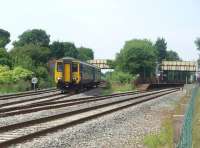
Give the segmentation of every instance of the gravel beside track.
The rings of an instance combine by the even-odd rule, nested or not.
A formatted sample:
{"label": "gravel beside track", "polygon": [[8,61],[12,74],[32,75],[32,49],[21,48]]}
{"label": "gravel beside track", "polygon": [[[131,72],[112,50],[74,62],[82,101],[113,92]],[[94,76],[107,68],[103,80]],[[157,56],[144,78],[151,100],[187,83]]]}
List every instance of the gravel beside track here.
{"label": "gravel beside track", "polygon": [[[169,91],[164,90],[166,91],[161,91],[161,94],[159,91],[155,91],[157,92],[156,94],[152,93],[153,94],[150,93],[144,97],[140,97],[137,99],[131,99],[136,97],[125,96],[117,98],[118,100],[110,100],[110,98],[108,102],[99,102],[98,105],[92,105],[91,109],[89,110],[84,110],[84,112],[81,111],[80,113],[76,111],[72,114],[71,113],[71,110],[69,115],[67,114],[66,113],[67,116],[60,116],[59,119],[56,117],[57,120],[47,120],[45,117],[45,120],[36,125],[30,125],[30,127],[26,127],[27,125],[23,123],[22,127],[25,126],[22,130],[20,127],[16,128],[16,126],[13,126],[12,131],[4,132],[2,132],[11,128],[7,127],[0,128],[1,134],[0,138],[1,136],[0,142],[2,142],[6,141],[12,137],[15,138],[20,137],[27,134],[33,133],[39,130],[40,132],[44,131],[46,132],[48,128],[52,128],[54,127],[57,131],[57,127],[61,125],[70,126],[83,121],[82,120],[82,119],[87,120],[91,119],[92,116],[96,117],[97,115],[101,115],[105,113],[109,113],[113,110],[114,111],[118,110],[127,106],[134,105],[150,99],[152,99],[158,96],[166,94],[172,92],[172,90],[167,90]],[[140,95],[138,96],[142,96],[144,95]],[[99,104],[103,103],[102,104],[102,105]],[[68,116],[72,115],[74,116]],[[13,130],[14,127],[15,130]],[[37,133],[33,134],[36,135],[36,134]]]}
{"label": "gravel beside track", "polygon": [[[113,101],[117,101],[122,100],[122,97],[114,97],[116,98],[111,98],[106,100],[100,101],[96,101],[88,103],[79,104],[71,106],[68,106],[60,108],[47,110],[36,112],[34,112],[30,114],[25,114],[17,115],[9,117],[0,118],[0,126],[3,126],[12,124],[19,123],[23,121],[28,121],[33,119],[37,119],[47,117],[50,115],[54,115],[61,114],[68,112],[77,110],[78,109],[82,109],[94,106],[97,106],[101,104],[105,104]],[[133,97],[141,96],[141,94],[133,94],[135,95],[123,96],[123,99],[127,99]],[[149,92],[145,94],[148,94],[152,92]],[[73,96],[69,97],[72,98],[72,97]]]}
{"label": "gravel beside track", "polygon": [[13,99],[20,97],[31,96],[41,94],[50,92],[57,91],[57,89],[55,88],[51,88],[49,89],[45,89],[34,91],[29,91],[25,92],[17,93],[10,94],[0,95],[0,100],[4,100]]}
{"label": "gravel beside track", "polygon": [[[18,123],[22,121],[27,121],[33,119],[37,119],[41,117],[46,117],[50,115],[54,115],[58,113],[56,112],[60,113],[58,111],[62,112],[61,113],[66,111],[66,108],[59,108],[61,109],[58,109],[54,110],[54,109],[46,111],[36,112],[31,114],[19,115],[14,116],[10,117],[0,118],[0,126],[3,126],[11,124]],[[99,95],[99,94],[101,90],[101,88],[96,88],[98,89],[89,90],[89,91],[74,95],[72,95],[68,97],[66,97],[67,101],[69,99],[74,99],[86,97],[95,96]],[[69,109],[70,111],[70,109],[68,106],[67,109]]]}
{"label": "gravel beside track", "polygon": [[158,99],[149,101],[136,106],[131,107],[122,110],[87,122],[76,126],[61,130],[59,132],[48,134],[45,136],[38,138],[36,138],[32,141],[17,145],[13,145],[13,147],[20,147],[25,148],[29,147],[46,148],[46,147],[51,148],[56,147],[60,148],[77,147],[86,147],[90,148],[99,147],[99,148],[106,147],[112,147],[116,148],[127,147],[144,147],[141,141],[146,134],[151,132],[156,133],[154,132],[159,132],[161,119],[162,117],[161,110],[171,110],[174,108],[173,103],[178,101],[183,94],[183,92],[178,92],[161,97]]}
{"label": "gravel beside track", "polygon": [[15,106],[19,105],[32,103],[34,102],[38,102],[42,100],[46,100],[44,99],[48,100],[48,97],[52,97],[58,95],[60,95],[60,92],[56,91],[58,92],[51,92],[44,94],[37,95],[24,97],[15,99],[16,100],[0,100],[0,107],[2,108],[6,106]]}
{"label": "gravel beside track", "polygon": [[[65,107],[74,105],[79,104],[89,103],[95,101],[106,100],[115,97],[119,97],[136,94],[143,93],[141,92],[135,91],[137,92],[121,93],[115,94],[103,96],[96,96],[80,98],[72,99],[67,98],[67,96],[66,95],[62,95],[51,98],[47,98],[46,100],[38,102],[25,104],[19,105],[8,106],[0,109],[0,117],[12,116],[14,115],[25,114],[39,111],[53,109]],[[56,101],[53,101],[54,100]]]}

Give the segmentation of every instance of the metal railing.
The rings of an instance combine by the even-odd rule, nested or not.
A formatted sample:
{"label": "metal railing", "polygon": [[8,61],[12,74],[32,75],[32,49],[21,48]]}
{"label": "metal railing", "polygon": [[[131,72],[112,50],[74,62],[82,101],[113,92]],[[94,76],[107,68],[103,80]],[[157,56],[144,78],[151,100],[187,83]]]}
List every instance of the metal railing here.
{"label": "metal railing", "polygon": [[195,101],[198,89],[198,87],[194,87],[196,88],[193,88],[192,93],[192,97],[188,105],[184,118],[181,134],[179,142],[177,146],[177,148],[191,148],[192,146],[192,122],[194,109],[195,105]]}

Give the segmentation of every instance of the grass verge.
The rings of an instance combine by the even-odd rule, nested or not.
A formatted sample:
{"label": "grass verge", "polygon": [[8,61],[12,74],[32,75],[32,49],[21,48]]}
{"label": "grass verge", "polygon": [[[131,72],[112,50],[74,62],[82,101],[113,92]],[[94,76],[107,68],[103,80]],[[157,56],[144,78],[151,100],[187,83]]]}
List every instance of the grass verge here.
{"label": "grass verge", "polygon": [[193,123],[192,136],[192,140],[193,146],[191,147],[195,148],[199,148],[200,146],[200,89],[198,89],[197,98],[196,97],[195,107],[193,119]]}
{"label": "grass verge", "polygon": [[0,84],[1,85],[0,88],[0,92],[1,94],[12,93],[23,91],[26,91],[31,89],[30,82],[21,80],[22,81],[16,82],[18,83],[8,84]]}
{"label": "grass verge", "polygon": [[169,117],[167,118],[163,121],[161,130],[159,134],[149,135],[147,135],[144,139],[144,144],[149,148],[159,148],[164,147],[171,148],[173,145],[173,134],[172,119],[173,118]]}
{"label": "grass verge", "polygon": [[173,111],[169,111],[165,112],[163,110],[163,118],[161,126],[160,133],[156,134],[150,134],[144,137],[144,145],[148,148],[173,148],[173,114],[182,114],[184,111],[182,104],[186,104],[188,102],[188,98],[191,98],[189,97],[183,96],[179,101],[171,105],[175,105],[174,109]]}
{"label": "grass verge", "polygon": [[110,83],[106,85],[108,86],[107,87],[103,89],[102,94],[102,95],[106,95],[119,92],[133,91],[134,89],[133,85],[129,83],[123,83],[125,84],[121,83]]}

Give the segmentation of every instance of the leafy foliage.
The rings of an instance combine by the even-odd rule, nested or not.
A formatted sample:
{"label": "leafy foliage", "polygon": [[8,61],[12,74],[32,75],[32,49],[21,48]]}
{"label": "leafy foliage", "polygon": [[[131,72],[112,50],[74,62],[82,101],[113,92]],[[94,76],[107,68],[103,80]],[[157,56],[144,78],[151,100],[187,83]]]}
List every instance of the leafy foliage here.
{"label": "leafy foliage", "polygon": [[1,84],[0,91],[2,93],[11,93],[15,92],[24,91],[30,90],[31,86],[29,81],[21,80],[16,83],[9,83],[11,84],[4,83],[6,84]]}
{"label": "leafy foliage", "polygon": [[166,60],[172,61],[181,60],[180,57],[179,57],[177,52],[170,50],[171,51],[167,51],[167,55]]}
{"label": "leafy foliage", "polygon": [[115,69],[116,67],[116,61],[114,60],[107,60],[107,65],[108,65],[110,69]]}
{"label": "leafy foliage", "polygon": [[25,80],[30,79],[33,73],[33,72],[30,71],[21,67],[15,67],[14,70],[11,70],[12,74],[12,80],[15,82],[20,80],[23,79]]}
{"label": "leafy foliage", "polygon": [[29,30],[25,31],[22,35],[19,36],[19,40],[14,42],[13,45],[16,47],[23,46],[27,44],[35,44],[33,45],[48,47],[49,45],[50,39],[50,35],[47,35],[45,31],[41,29],[32,29],[34,30]]}
{"label": "leafy foliage", "polygon": [[65,53],[64,47],[64,43],[62,42],[57,41],[53,42],[50,46],[51,52],[51,57],[53,57],[57,59],[63,57]]}
{"label": "leafy foliage", "polygon": [[120,71],[116,71],[112,72],[108,72],[106,75],[106,79],[112,82],[123,83],[121,84],[126,83],[130,83],[134,78],[131,74]]}
{"label": "leafy foliage", "polygon": [[5,47],[10,41],[10,33],[8,31],[1,29],[0,30],[0,48],[5,48]]}
{"label": "leafy foliage", "polygon": [[9,67],[8,66],[4,66],[0,65],[0,73],[1,73],[5,72],[9,70]]}
{"label": "leafy foliage", "polygon": [[0,83],[2,84],[7,83],[11,83],[16,82],[23,79],[24,80],[30,79],[33,73],[30,71],[21,67],[17,67],[12,70],[8,69],[10,68],[6,66],[0,66]]}
{"label": "leafy foliage", "polygon": [[134,80],[134,76],[128,73],[127,73],[120,71],[116,71],[112,72],[108,72],[105,74],[106,86],[103,91],[104,96],[106,94],[110,94],[114,92],[119,92],[130,91],[134,89],[133,80]]}
{"label": "leafy foliage", "polygon": [[195,41],[196,47],[197,45],[197,50],[199,50],[200,52],[200,38],[197,38]]}
{"label": "leafy foliage", "polygon": [[48,76],[48,72],[46,68],[42,66],[38,66],[35,71],[35,76],[39,78],[44,78],[45,80]]}
{"label": "leafy foliage", "polygon": [[83,47],[81,47],[77,49],[79,53],[78,59],[79,58],[81,60],[85,61],[94,59],[94,54],[92,49]]}
{"label": "leafy foliage", "polygon": [[10,57],[6,50],[7,49],[1,48],[0,49],[0,65],[6,65],[11,66],[11,62]]}
{"label": "leafy foliage", "polygon": [[61,58],[66,56],[76,58],[78,58],[78,51],[73,43],[67,42],[61,42],[55,41],[57,42],[53,42],[50,46],[51,52],[51,57],[53,58],[57,58],[55,59]]}
{"label": "leafy foliage", "polygon": [[153,73],[155,69],[156,61],[156,55],[157,53],[155,48],[151,42],[147,40],[141,40],[135,39],[133,40],[127,41],[124,46],[121,50],[119,54],[117,54],[116,63],[117,67],[116,68],[124,72],[128,72],[135,75],[135,74],[139,74],[144,77],[150,77]]}
{"label": "leafy foliage", "polygon": [[155,44],[155,47],[157,51],[158,55],[158,60],[159,64],[162,60],[166,59],[167,55],[167,43],[164,38],[158,38]]}
{"label": "leafy foliage", "polygon": [[49,59],[50,53],[50,49],[47,47],[43,47],[36,45],[30,44],[20,47],[16,47],[11,50],[10,54],[11,54],[14,66],[18,66],[20,65],[25,68],[30,69],[34,68],[35,66],[42,65],[46,65],[46,64]]}

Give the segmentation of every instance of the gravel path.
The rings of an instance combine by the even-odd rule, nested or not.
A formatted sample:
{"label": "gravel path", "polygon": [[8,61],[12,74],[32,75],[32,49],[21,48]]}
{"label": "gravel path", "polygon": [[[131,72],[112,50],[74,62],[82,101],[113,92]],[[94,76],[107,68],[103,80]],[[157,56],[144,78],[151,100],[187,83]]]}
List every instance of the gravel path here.
{"label": "gravel path", "polygon": [[25,148],[29,147],[46,148],[46,147],[51,148],[55,147],[64,148],[72,147],[75,148],[85,147],[92,148],[103,148],[112,147],[116,148],[127,147],[143,147],[142,140],[144,136],[148,133],[154,132],[159,132],[162,115],[162,111],[168,110],[172,110],[174,107],[173,103],[177,102],[184,93],[182,91],[167,95],[151,101],[113,113],[73,127],[61,130],[55,133],[48,134],[45,136],[39,138],[35,138],[34,140],[27,142],[23,144],[15,145],[12,147],[20,147]]}

